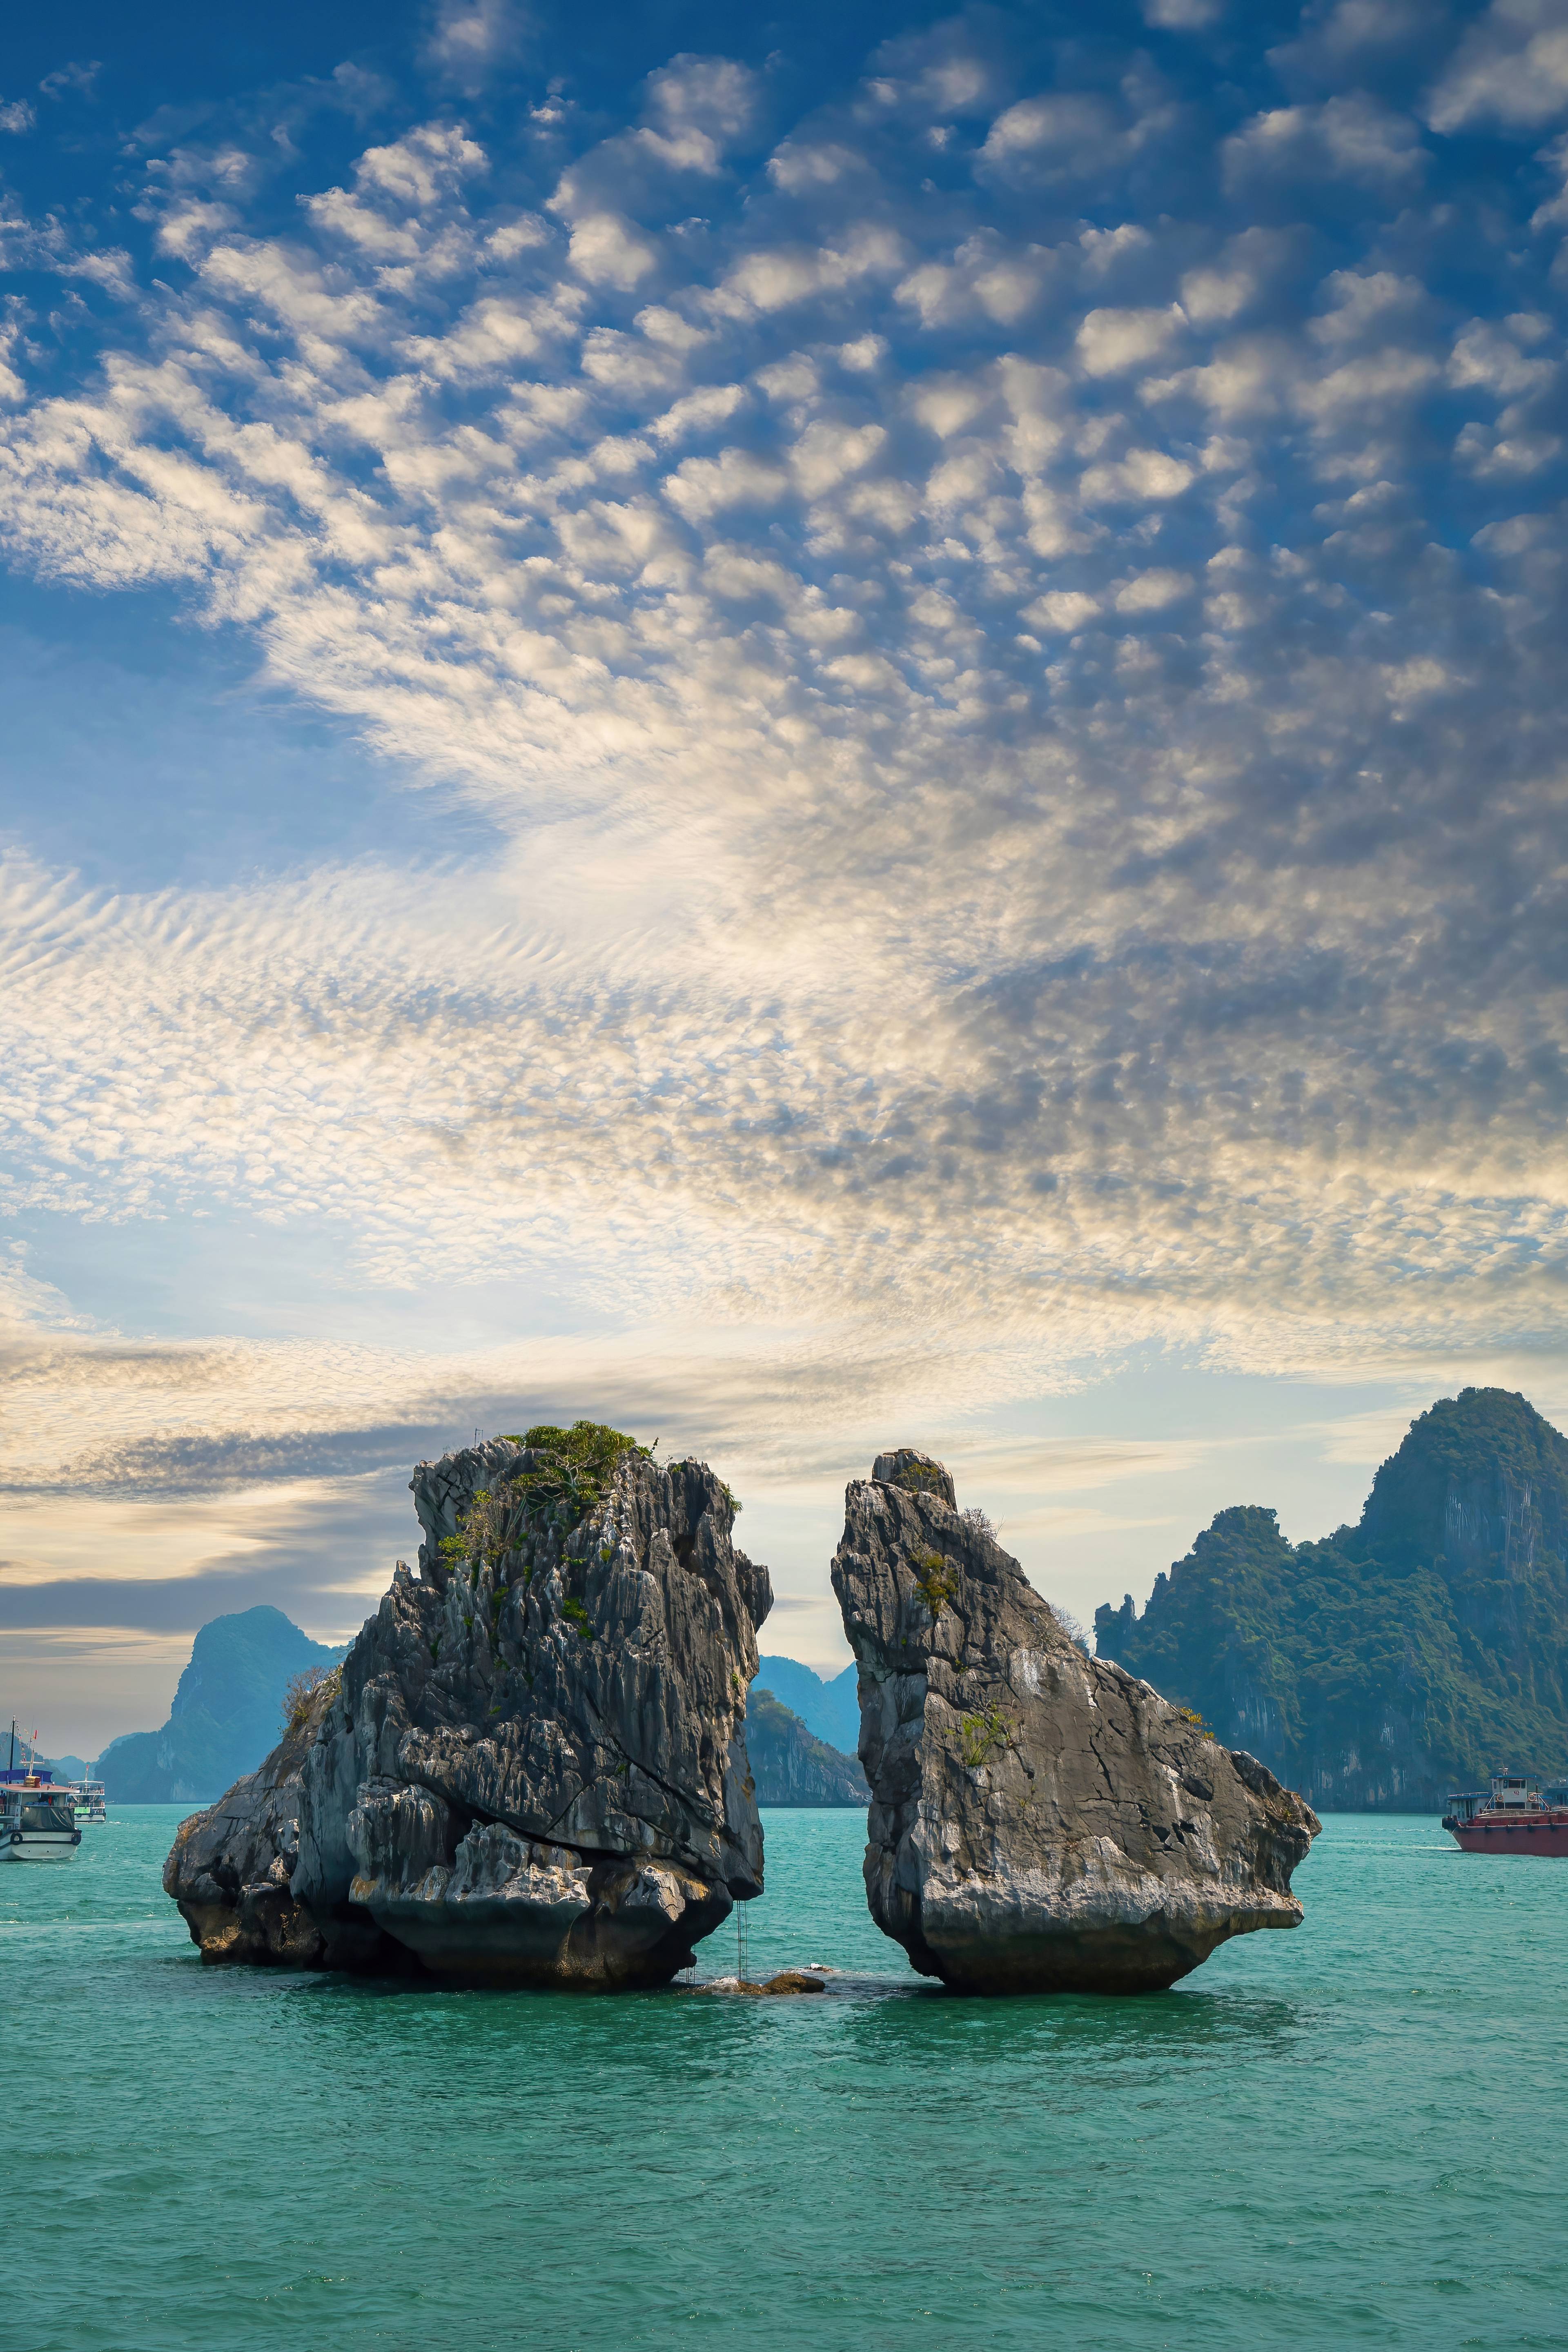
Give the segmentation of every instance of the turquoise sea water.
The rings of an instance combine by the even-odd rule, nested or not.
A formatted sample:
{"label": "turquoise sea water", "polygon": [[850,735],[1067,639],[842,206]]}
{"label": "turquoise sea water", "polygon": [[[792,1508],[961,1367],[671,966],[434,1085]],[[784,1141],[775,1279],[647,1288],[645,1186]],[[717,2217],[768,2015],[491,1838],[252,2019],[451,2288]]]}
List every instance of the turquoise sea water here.
{"label": "turquoise sea water", "polygon": [[[7,2165],[49,2188],[0,2291],[0,2338],[17,2352],[239,2352],[293,2341],[326,2351],[732,2346],[822,2352],[1057,2347],[1252,2352],[1274,2347],[1568,2346],[1568,2181],[1563,2169],[1568,2049],[1568,1862],[1462,1856],[1429,1820],[1332,1818],[1296,1882],[1309,1912],[1301,1930],[1242,1938],[1164,1997],[965,2001],[924,1987],[865,1915],[859,1814],[766,1813],[768,1895],[748,1911],[750,1973],[815,1960],[843,1970],[833,1996],[762,2001],[669,1992],[617,1999],[461,1992],[203,1968],[158,1880],[180,1807],[142,1807],[89,1832],[73,1865],[0,1869],[0,1951]],[[731,1927],[700,1948],[702,1975],[734,1970]]]}

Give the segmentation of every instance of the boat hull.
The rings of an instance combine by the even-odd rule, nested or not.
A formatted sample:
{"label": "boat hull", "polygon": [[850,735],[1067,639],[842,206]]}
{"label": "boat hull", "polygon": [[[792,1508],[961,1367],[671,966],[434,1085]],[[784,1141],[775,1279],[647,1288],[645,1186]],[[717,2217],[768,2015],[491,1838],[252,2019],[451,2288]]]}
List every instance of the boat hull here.
{"label": "boat hull", "polygon": [[1508,1822],[1474,1822],[1462,1825],[1445,1822],[1458,1845],[1464,1852],[1500,1854],[1568,1857],[1568,1814],[1552,1817]]}
{"label": "boat hull", "polygon": [[73,1860],[80,1843],[80,1832],[14,1832],[0,1845],[0,1863],[59,1863]]}

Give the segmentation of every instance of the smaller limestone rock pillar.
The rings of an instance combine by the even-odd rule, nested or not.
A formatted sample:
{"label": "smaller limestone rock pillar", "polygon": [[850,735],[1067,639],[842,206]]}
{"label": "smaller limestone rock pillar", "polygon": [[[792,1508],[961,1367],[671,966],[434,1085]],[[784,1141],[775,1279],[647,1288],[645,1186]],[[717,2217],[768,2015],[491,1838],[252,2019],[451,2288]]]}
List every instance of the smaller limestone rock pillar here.
{"label": "smaller limestone rock pillar", "polygon": [[1223,1748],[1196,1720],[1108,1661],[1085,1658],[979,1514],[961,1514],[949,1472],[934,1459],[907,1447],[879,1455],[870,1479],[851,1481],[832,1578],[858,1666],[862,1723],[859,1751],[872,1790],[865,1874],[870,1914],[920,1969],[961,1990],[1137,1992],[1167,1988],[1236,1934],[1298,1925],[1303,1916],[1289,1882],[1321,1825],[1310,1809],[1247,1753]]}

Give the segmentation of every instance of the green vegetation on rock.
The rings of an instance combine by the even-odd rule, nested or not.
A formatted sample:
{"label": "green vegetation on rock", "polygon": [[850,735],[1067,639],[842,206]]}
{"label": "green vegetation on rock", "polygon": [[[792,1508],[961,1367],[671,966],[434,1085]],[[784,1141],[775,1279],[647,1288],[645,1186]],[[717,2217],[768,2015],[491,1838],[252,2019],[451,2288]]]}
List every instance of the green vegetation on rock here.
{"label": "green vegetation on rock", "polygon": [[595,1422],[580,1419],[566,1429],[542,1423],[512,1439],[539,1458],[507,1481],[509,1489],[531,1508],[547,1503],[567,1512],[567,1525],[576,1524],[602,1499],[622,1455],[633,1450],[647,1456],[652,1452],[627,1434]]}
{"label": "green vegetation on rock", "polygon": [[1432,1810],[1452,1789],[1484,1786],[1489,1773],[1512,1769],[1559,1772],[1568,1753],[1568,1443],[1520,1394],[1469,1388],[1420,1415],[1395,1454],[1380,1467],[1359,1525],[1294,1547],[1281,1535],[1273,1510],[1249,1505],[1225,1509],[1156,1586],[1141,1619],[1131,1601],[1096,1612],[1097,1648],[1172,1698],[1196,1709],[1226,1744],[1248,1749],[1320,1809]]}

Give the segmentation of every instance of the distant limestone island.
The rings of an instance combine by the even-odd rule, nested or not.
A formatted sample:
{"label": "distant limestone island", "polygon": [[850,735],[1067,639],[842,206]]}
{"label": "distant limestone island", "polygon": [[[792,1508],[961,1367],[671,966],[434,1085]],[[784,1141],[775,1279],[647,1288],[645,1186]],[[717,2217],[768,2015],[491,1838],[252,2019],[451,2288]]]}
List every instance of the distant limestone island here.
{"label": "distant limestone island", "polygon": [[1316,1542],[1288,1543],[1271,1509],[1245,1505],[1222,1511],[1185,1557],[1159,1577],[1142,1617],[1131,1599],[1096,1612],[1096,1649],[1205,1717],[1222,1741],[1247,1748],[1323,1810],[1440,1811],[1450,1790],[1485,1787],[1491,1773],[1512,1769],[1560,1777],[1568,1756],[1568,1442],[1519,1393],[1471,1387],[1425,1412],[1376,1475],[1360,1521]]}
{"label": "distant limestone island", "polygon": [[285,1691],[293,1677],[337,1665],[347,1651],[312,1641],[279,1610],[265,1605],[211,1620],[195,1635],[190,1663],[181,1675],[165,1725],[157,1732],[127,1734],[108,1744],[97,1766],[110,1803],[205,1802],[242,1775],[254,1770],[279,1738]]}

